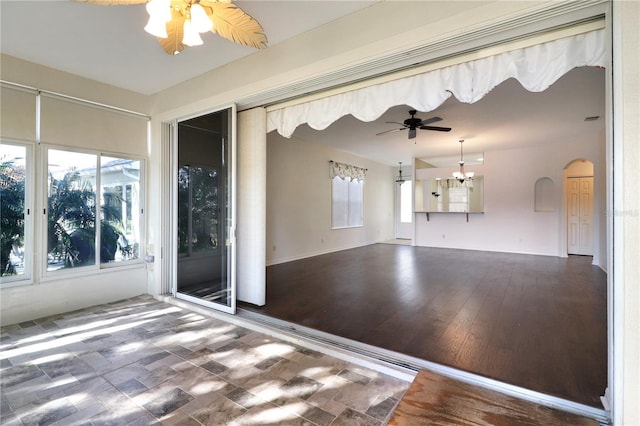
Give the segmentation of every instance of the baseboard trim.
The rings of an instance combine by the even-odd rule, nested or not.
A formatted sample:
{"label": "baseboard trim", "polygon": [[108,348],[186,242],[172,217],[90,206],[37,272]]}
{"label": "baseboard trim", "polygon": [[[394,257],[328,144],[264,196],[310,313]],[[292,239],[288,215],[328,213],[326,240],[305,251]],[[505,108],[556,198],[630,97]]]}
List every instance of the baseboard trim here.
{"label": "baseboard trim", "polygon": [[294,256],[269,260],[266,261],[266,266],[271,266],[284,263],[300,260],[308,258],[337,252],[357,248],[363,247],[374,244],[378,243],[378,241],[371,241],[347,246],[331,248],[329,249],[306,253]]}

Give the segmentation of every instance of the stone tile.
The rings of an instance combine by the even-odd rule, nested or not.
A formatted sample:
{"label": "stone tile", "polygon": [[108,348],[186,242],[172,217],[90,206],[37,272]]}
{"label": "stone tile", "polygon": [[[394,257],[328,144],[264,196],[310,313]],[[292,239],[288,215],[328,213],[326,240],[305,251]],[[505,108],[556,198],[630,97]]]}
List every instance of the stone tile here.
{"label": "stone tile", "polygon": [[41,369],[36,366],[32,365],[16,365],[6,369],[2,371],[2,383],[3,387],[11,387],[28,381],[45,374]]}
{"label": "stone tile", "polygon": [[247,329],[242,327],[237,326],[233,329],[223,333],[235,339],[238,339],[248,335],[252,333],[252,330]]}
{"label": "stone tile", "polygon": [[253,377],[244,383],[242,388],[268,402],[277,403],[276,401],[283,399],[284,392],[281,388],[287,380],[281,378],[277,376],[272,376],[267,373],[265,373],[258,376]]}
{"label": "stone tile", "polygon": [[199,366],[202,368],[214,374],[218,374],[222,373],[227,370],[227,367],[215,361],[209,361]]}
{"label": "stone tile", "polygon": [[222,421],[230,423],[235,419],[244,414],[248,410],[225,397],[220,397],[213,400],[209,405],[200,407],[194,411],[190,413],[191,417],[192,417],[204,425],[216,425],[222,423]]}
{"label": "stone tile", "polygon": [[398,403],[398,400],[390,398],[385,398],[370,407],[365,413],[366,414],[374,418],[382,421],[387,419]]}
{"label": "stone tile", "polygon": [[148,388],[141,383],[135,379],[130,379],[115,386],[128,396],[132,397],[144,392],[148,391]]}
{"label": "stone tile", "polygon": [[202,348],[187,354],[184,358],[192,362],[197,365],[203,364],[213,359],[212,355],[215,353],[212,349],[206,348]]}
{"label": "stone tile", "polygon": [[264,404],[265,402],[263,399],[241,388],[236,388],[225,395],[225,397],[246,409],[250,409],[257,406]]}
{"label": "stone tile", "polygon": [[39,366],[51,379],[68,374],[72,375],[79,381],[85,381],[97,376],[97,373],[89,365],[79,358],[74,357],[72,358],[53,361],[44,363]]}
{"label": "stone tile", "polygon": [[338,375],[338,376],[346,379],[352,382],[364,385],[367,385],[372,379],[369,377],[347,369],[343,369]]}
{"label": "stone tile", "polygon": [[347,407],[345,404],[334,399],[338,394],[341,390],[338,388],[326,388],[324,387],[307,399],[308,403],[316,406],[336,416],[342,412]]}
{"label": "stone tile", "polygon": [[277,356],[273,357],[270,357],[266,359],[255,364],[255,367],[261,370],[266,370],[270,368],[276,364],[284,360],[284,358]]}
{"label": "stone tile", "polygon": [[24,425],[31,425],[46,426],[62,420],[78,411],[78,409],[69,401],[63,398],[48,403],[32,411],[30,410],[24,415],[19,418]]}
{"label": "stone tile", "polygon": [[90,418],[89,421],[92,426],[104,426],[127,425],[142,417],[147,417],[148,413],[142,408],[137,406],[129,401],[125,401],[123,404],[110,406],[110,408]]}
{"label": "stone tile", "polygon": [[321,409],[315,406],[307,404],[305,410],[297,415],[300,416],[316,425],[322,426],[329,425],[336,417],[336,415]]}
{"label": "stone tile", "polygon": [[180,410],[176,410],[163,418],[162,423],[163,426],[201,426],[201,423],[194,419],[193,417],[189,416]]}
{"label": "stone tile", "polygon": [[323,385],[315,380],[301,376],[296,376],[283,384],[280,388],[285,396],[290,398],[295,397],[303,399],[307,399],[320,389]]}
{"label": "stone tile", "polygon": [[324,356],[322,353],[309,349],[303,347],[297,346],[295,351],[304,355],[309,356],[316,358],[320,358]]}
{"label": "stone tile", "polygon": [[380,426],[382,423],[378,420],[364,414],[351,409],[347,408],[333,421],[332,426],[351,426],[355,425],[362,426]]}
{"label": "stone tile", "polygon": [[[7,351],[32,341],[44,342],[64,338],[71,341],[63,347],[55,346],[27,354],[5,357],[2,362],[2,404],[0,408],[2,424],[19,424],[22,417],[27,424],[74,425],[137,425],[164,424],[168,425],[269,424],[359,424],[379,424],[409,384],[269,336],[156,301],[148,295],[37,320],[23,328],[18,325],[1,328],[2,350]],[[107,329],[103,326],[107,320],[110,327],[126,325],[139,319],[152,320],[141,327]]]}
{"label": "stone tile", "polygon": [[163,385],[178,387],[195,397],[208,394],[228,392],[231,385],[220,377],[208,371],[198,367],[194,366],[189,369],[182,368],[177,370],[178,374],[166,381]]}
{"label": "stone tile", "polygon": [[286,381],[287,381],[300,374],[300,370],[297,364],[287,359],[284,359],[278,363],[270,368],[266,373],[271,377],[278,377]]}
{"label": "stone tile", "polygon": [[144,408],[156,417],[160,418],[173,411],[181,407],[193,399],[193,397],[179,388],[175,388],[155,398],[151,401],[145,404]]}
{"label": "stone tile", "polygon": [[137,377],[139,381],[149,388],[153,388],[166,381],[176,376],[178,373],[170,367],[166,366],[162,366]]}
{"label": "stone tile", "polygon": [[85,406],[84,408],[77,407],[78,411],[62,419],[59,423],[65,425],[76,425],[89,424],[89,419],[105,411],[105,407],[101,404],[97,403],[93,403],[93,404]]}
{"label": "stone tile", "polygon": [[257,406],[247,411],[241,416],[228,423],[230,425],[259,425],[263,426],[270,425],[283,425],[292,426],[309,424],[304,419],[291,412],[279,407],[268,404],[261,406]]}
{"label": "stone tile", "polygon": [[103,377],[112,383],[121,383],[129,379],[144,376],[149,374],[149,370],[138,364],[131,364],[120,368],[118,368],[103,375]]}
{"label": "stone tile", "polygon": [[0,423],[4,426],[22,426],[22,423],[19,418],[12,413],[6,412],[8,413],[0,413]]}
{"label": "stone tile", "polygon": [[349,383],[349,384],[341,388],[339,393],[334,399],[357,411],[364,413],[368,410],[371,405],[375,402],[379,395],[368,392],[366,386],[355,383]]}
{"label": "stone tile", "polygon": [[400,400],[409,387],[409,383],[400,379],[390,376],[380,375],[372,380],[366,387],[372,391],[379,394],[380,396],[392,398]]}
{"label": "stone tile", "polygon": [[77,378],[69,374],[68,374],[54,378],[48,385],[40,386],[41,390],[37,391],[36,394],[37,397],[42,399],[49,395],[61,392],[76,385],[80,383]]}

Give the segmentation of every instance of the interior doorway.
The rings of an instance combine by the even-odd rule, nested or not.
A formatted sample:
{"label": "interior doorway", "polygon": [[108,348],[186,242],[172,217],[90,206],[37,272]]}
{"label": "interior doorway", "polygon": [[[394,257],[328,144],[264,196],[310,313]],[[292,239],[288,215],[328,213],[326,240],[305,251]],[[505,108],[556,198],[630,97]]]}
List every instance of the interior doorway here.
{"label": "interior doorway", "polygon": [[176,296],[209,307],[231,313],[235,312],[235,288],[233,266],[235,251],[233,240],[233,219],[232,176],[234,156],[232,133],[232,108],[177,122],[177,195]]}
{"label": "interior doorway", "polygon": [[567,235],[567,254],[572,255],[582,255],[593,256],[594,220],[594,190],[593,163],[587,160],[576,160],[569,164],[566,170]]}
{"label": "interior doorway", "polygon": [[395,194],[395,239],[412,240],[413,211],[412,200],[413,184],[412,180],[408,179],[401,183],[396,183]]}

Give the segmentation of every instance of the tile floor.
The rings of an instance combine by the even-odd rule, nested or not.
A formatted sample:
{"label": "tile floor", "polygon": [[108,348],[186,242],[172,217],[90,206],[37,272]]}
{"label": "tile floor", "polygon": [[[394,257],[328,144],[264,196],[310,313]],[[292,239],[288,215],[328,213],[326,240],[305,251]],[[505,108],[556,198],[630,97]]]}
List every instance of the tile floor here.
{"label": "tile floor", "polygon": [[6,425],[208,425],[237,424],[384,425],[410,383],[253,331],[144,296],[135,298],[9,326],[2,327],[0,340],[1,424]]}

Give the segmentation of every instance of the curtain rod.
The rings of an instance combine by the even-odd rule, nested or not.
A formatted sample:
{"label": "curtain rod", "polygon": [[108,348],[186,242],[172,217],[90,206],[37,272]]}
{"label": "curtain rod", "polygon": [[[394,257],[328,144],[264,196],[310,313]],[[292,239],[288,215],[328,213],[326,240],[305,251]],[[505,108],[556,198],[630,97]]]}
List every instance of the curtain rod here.
{"label": "curtain rod", "polygon": [[4,80],[0,80],[0,85],[19,90],[36,95],[42,95],[82,104],[86,104],[91,106],[125,114],[148,120],[152,118],[148,115],[143,113],[122,108],[98,102],[76,97],[55,92],[41,89],[25,85]]}

